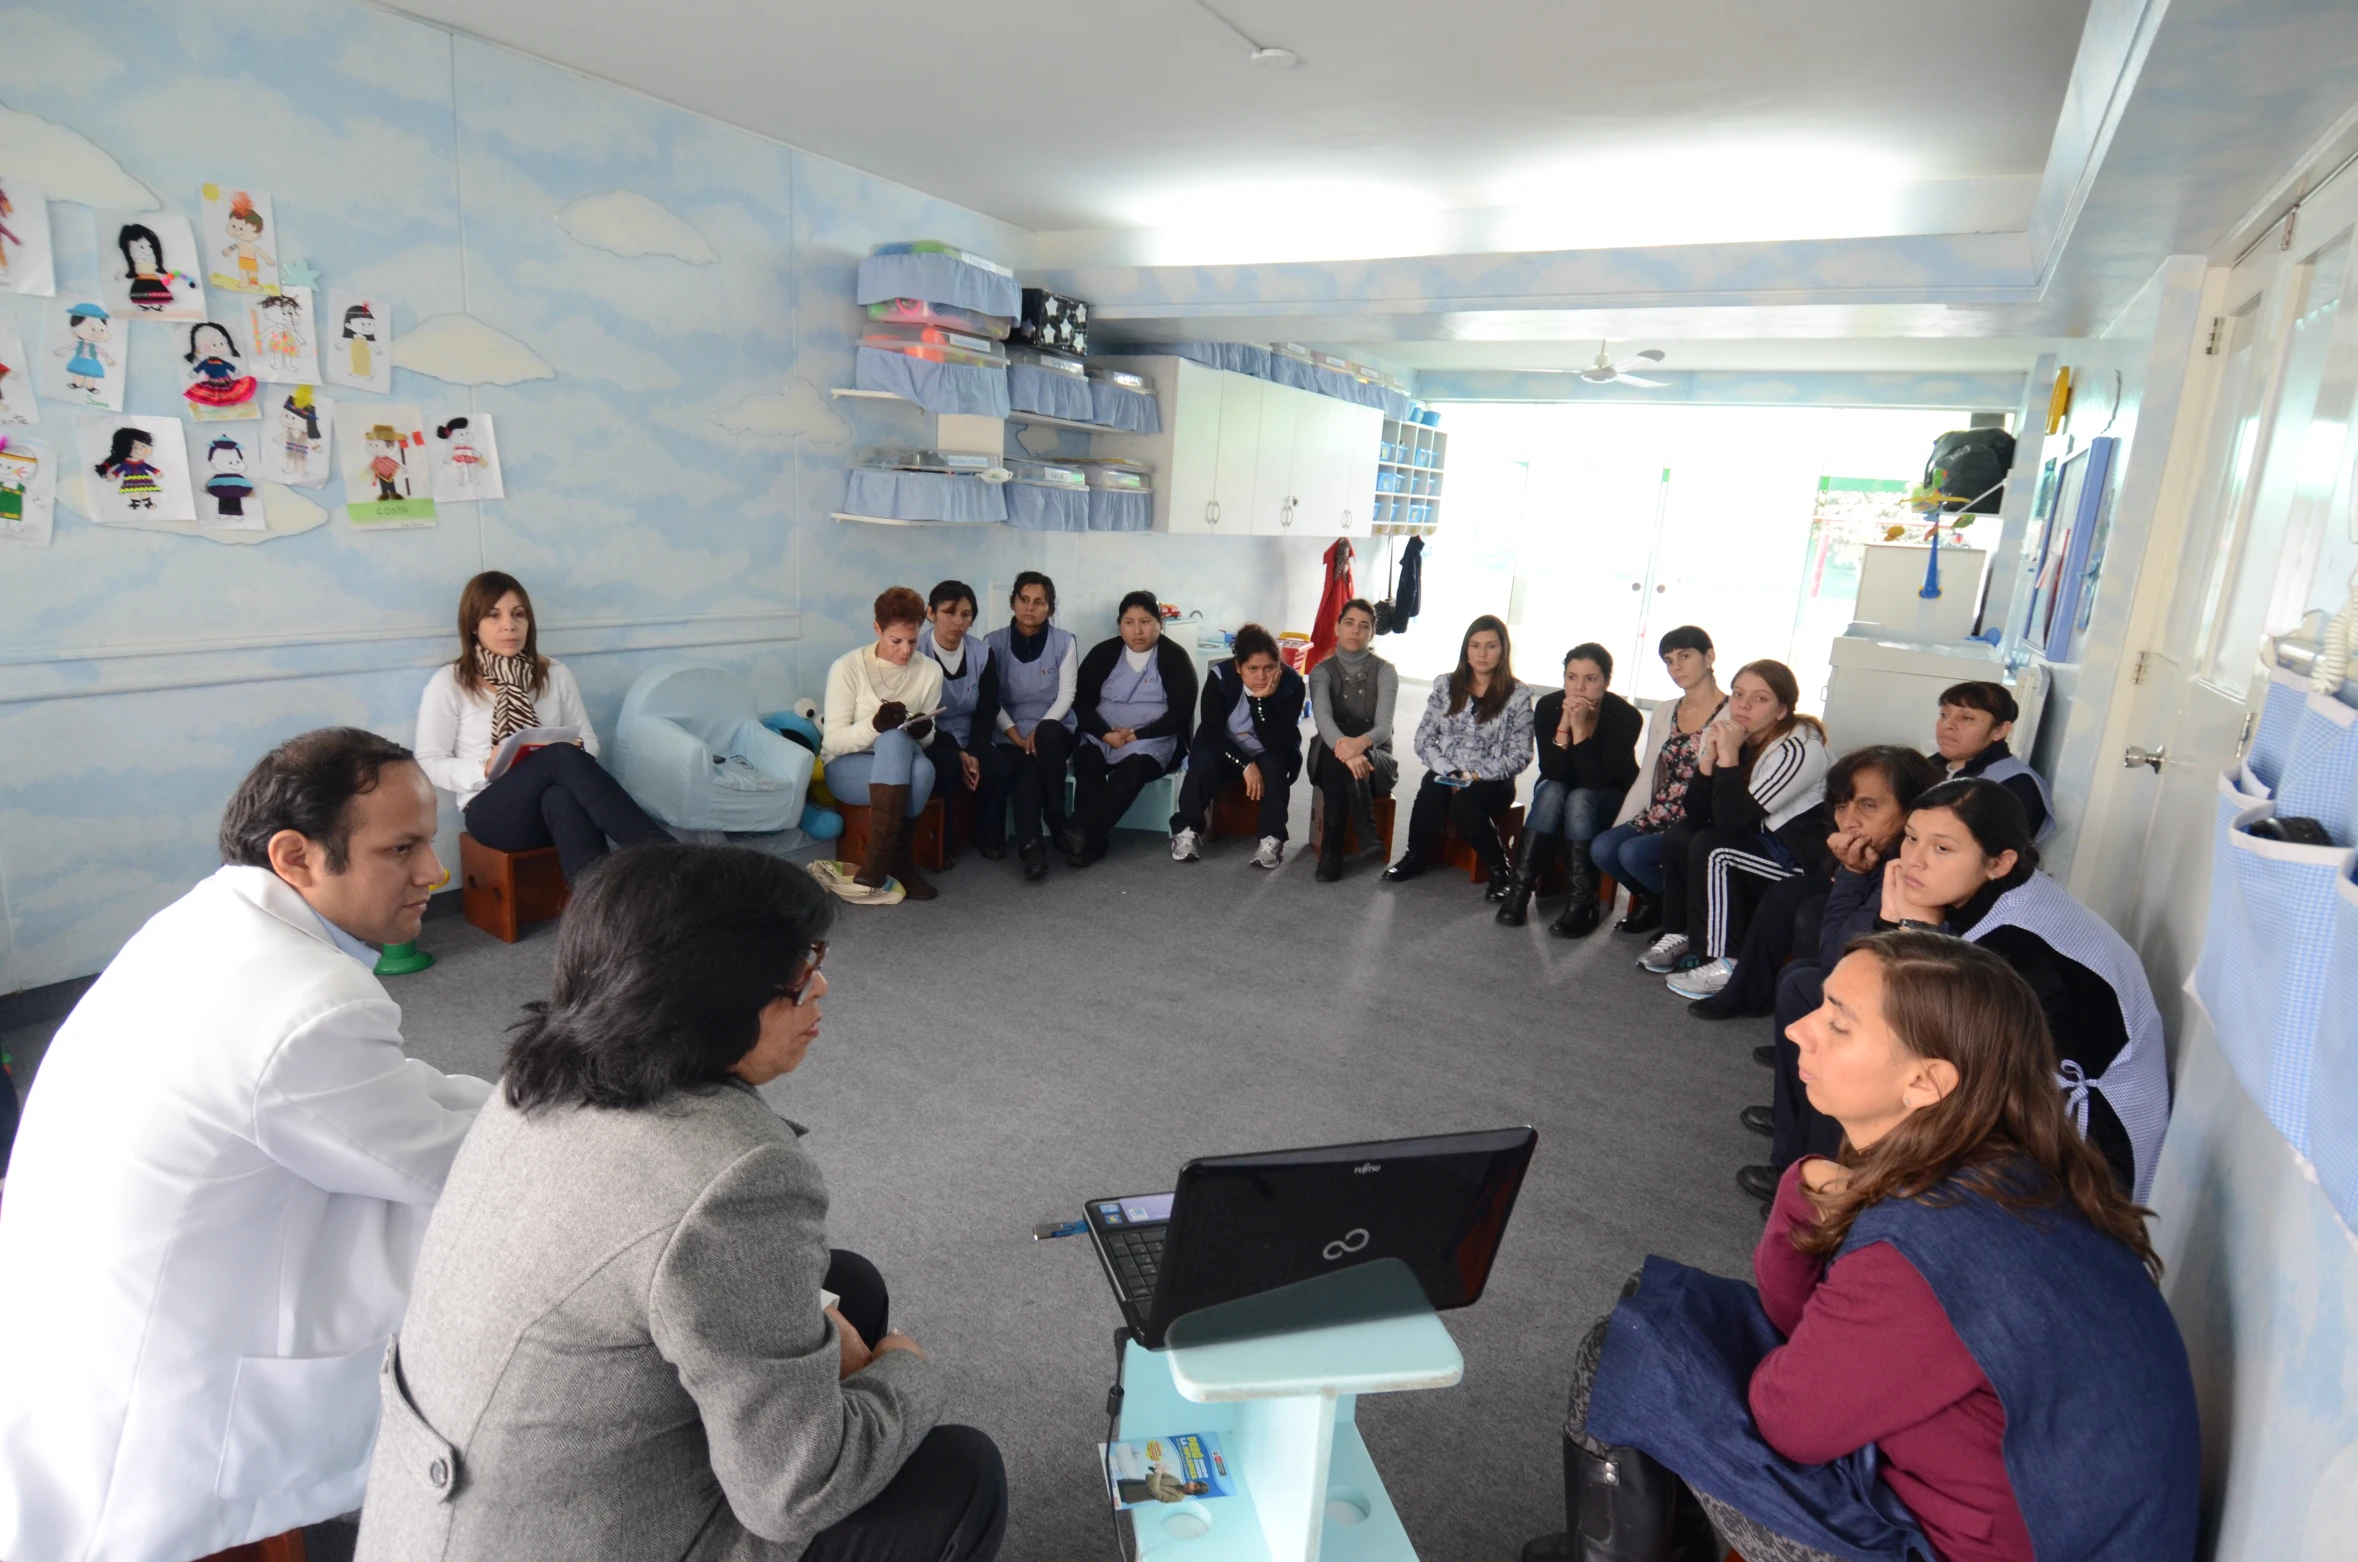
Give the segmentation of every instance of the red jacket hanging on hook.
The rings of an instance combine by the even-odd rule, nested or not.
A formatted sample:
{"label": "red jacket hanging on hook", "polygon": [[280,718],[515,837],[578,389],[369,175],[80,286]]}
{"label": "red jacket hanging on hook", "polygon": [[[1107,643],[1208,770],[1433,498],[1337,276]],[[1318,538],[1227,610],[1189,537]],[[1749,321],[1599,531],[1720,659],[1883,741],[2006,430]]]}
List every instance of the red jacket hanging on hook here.
{"label": "red jacket hanging on hook", "polygon": [[1337,539],[1324,554],[1324,583],[1312,631],[1310,646],[1303,670],[1305,674],[1336,649],[1335,625],[1343,604],[1355,596],[1352,569],[1354,550],[1349,539]]}

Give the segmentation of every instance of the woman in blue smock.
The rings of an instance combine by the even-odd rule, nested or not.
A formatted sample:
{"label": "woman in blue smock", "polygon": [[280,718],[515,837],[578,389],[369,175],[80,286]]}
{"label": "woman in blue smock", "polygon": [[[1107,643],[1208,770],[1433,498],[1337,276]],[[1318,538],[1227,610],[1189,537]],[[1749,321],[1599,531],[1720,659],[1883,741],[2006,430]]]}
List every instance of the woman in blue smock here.
{"label": "woman in blue smock", "polygon": [[1111,831],[1149,782],[1179,767],[1199,684],[1193,659],[1184,648],[1161,635],[1161,606],[1152,592],[1134,591],[1123,597],[1118,609],[1118,634],[1094,646],[1079,666],[1075,710],[1081,736],[1074,755],[1075,815],[1062,840],[1071,867],[1084,868],[1106,855]]}
{"label": "woman in blue smock", "polygon": [[2202,1454],[2191,1373],[2139,1209],[2069,1118],[2038,994],[1995,952],[1934,931],[1907,929],[1857,939],[1826,978],[1824,1004],[1792,1027],[1809,1096],[1845,1130],[1840,1159],[1804,1158],[1786,1172],[1753,1262],[1758,1289],[1653,1256],[1577,1355],[1564,1447],[1570,1532],[1531,1542],[1525,1562],[1704,1562],[1732,1547],[1753,1562],[2192,1562]]}
{"label": "woman in blue smock", "polygon": [[1065,822],[1065,779],[1074,744],[1078,657],[1076,637],[1050,623],[1056,604],[1054,582],[1042,572],[1027,570],[1017,574],[1009,602],[1013,623],[989,633],[979,701],[989,713],[989,741],[982,746],[975,821],[977,853],[994,860],[1004,857],[1010,803],[1014,817],[1014,837],[1027,881],[1043,880],[1048,870],[1046,838],[1063,833]]}
{"label": "woman in blue smock", "polygon": [[[960,580],[938,582],[928,597],[927,623],[920,635],[918,650],[942,669],[941,705],[935,719],[935,735],[926,753],[937,774],[933,794],[954,802],[960,791],[974,792],[982,779],[976,741],[982,674],[990,656],[986,642],[969,634],[979,606],[973,589]],[[957,808],[948,807],[944,816],[943,839],[945,867],[954,854]]]}

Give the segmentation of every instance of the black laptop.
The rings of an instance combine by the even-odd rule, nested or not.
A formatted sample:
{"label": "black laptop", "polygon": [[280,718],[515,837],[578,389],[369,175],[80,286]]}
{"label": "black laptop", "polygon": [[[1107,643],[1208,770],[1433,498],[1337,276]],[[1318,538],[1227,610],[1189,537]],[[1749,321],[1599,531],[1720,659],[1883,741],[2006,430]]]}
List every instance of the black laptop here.
{"label": "black laptop", "polygon": [[1463,1307],[1479,1299],[1536,1144],[1536,1130],[1526,1126],[1480,1132],[1197,1159],[1186,1164],[1172,1193],[1092,1200],[1085,1211],[1090,1233],[1132,1334],[1149,1349],[1161,1349],[1175,1320],[1388,1260],[1384,1270],[1409,1270],[1434,1310]]}

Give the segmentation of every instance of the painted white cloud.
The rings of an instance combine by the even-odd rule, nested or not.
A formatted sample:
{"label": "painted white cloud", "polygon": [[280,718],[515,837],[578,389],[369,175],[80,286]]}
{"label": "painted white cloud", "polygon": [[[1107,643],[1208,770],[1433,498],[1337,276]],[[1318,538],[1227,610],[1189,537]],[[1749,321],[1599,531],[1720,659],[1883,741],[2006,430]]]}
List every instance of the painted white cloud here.
{"label": "painted white cloud", "polygon": [[728,431],[765,440],[788,441],[798,436],[811,444],[828,448],[849,443],[852,428],[817,387],[804,380],[791,380],[783,393],[757,393],[712,414],[712,421]]}
{"label": "painted white cloud", "polygon": [[676,390],[683,382],[682,376],[660,355],[625,343],[588,314],[571,313],[534,331],[535,344],[564,375],[579,379],[595,379],[633,390]]}
{"label": "painted white cloud", "polygon": [[655,201],[635,191],[617,190],[576,199],[557,211],[554,221],[579,243],[626,257],[664,256],[696,265],[712,265],[719,257],[706,236],[692,224]]}
{"label": "painted white cloud", "polygon": [[431,316],[394,340],[395,365],[456,385],[510,385],[529,380],[555,378],[555,370],[528,345],[466,313],[450,313]]}
{"label": "painted white cloud", "polygon": [[[647,269],[636,261],[606,252],[567,244],[554,256],[519,260],[508,268],[507,282],[516,288],[596,299],[619,317],[636,320],[669,337],[705,332],[739,344],[769,340],[785,345],[795,338],[790,302],[795,290],[781,283],[795,263],[784,214],[758,214],[737,203],[716,203],[696,210],[697,227],[711,238],[720,259],[683,287],[648,286]],[[839,318],[849,313],[838,298],[835,312]]]}
{"label": "painted white cloud", "polygon": [[[430,243],[409,246],[348,270],[340,270],[324,277],[321,285],[392,300],[421,316],[464,310],[466,298],[463,255],[456,244]],[[324,291],[317,296],[324,308]]]}
{"label": "painted white cloud", "polygon": [[0,104],[0,167],[43,186],[49,199],[131,210],[152,210],[161,204],[154,191],[124,170],[114,157],[78,132]]}

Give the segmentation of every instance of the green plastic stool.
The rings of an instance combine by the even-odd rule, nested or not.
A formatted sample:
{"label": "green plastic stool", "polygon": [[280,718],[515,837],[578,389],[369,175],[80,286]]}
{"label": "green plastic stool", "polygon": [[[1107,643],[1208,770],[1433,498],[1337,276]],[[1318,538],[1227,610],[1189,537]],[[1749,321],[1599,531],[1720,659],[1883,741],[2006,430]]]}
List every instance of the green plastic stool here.
{"label": "green plastic stool", "polygon": [[435,958],[432,954],[420,951],[413,942],[386,945],[373,972],[379,976],[392,976],[412,974],[425,970],[434,964]]}

